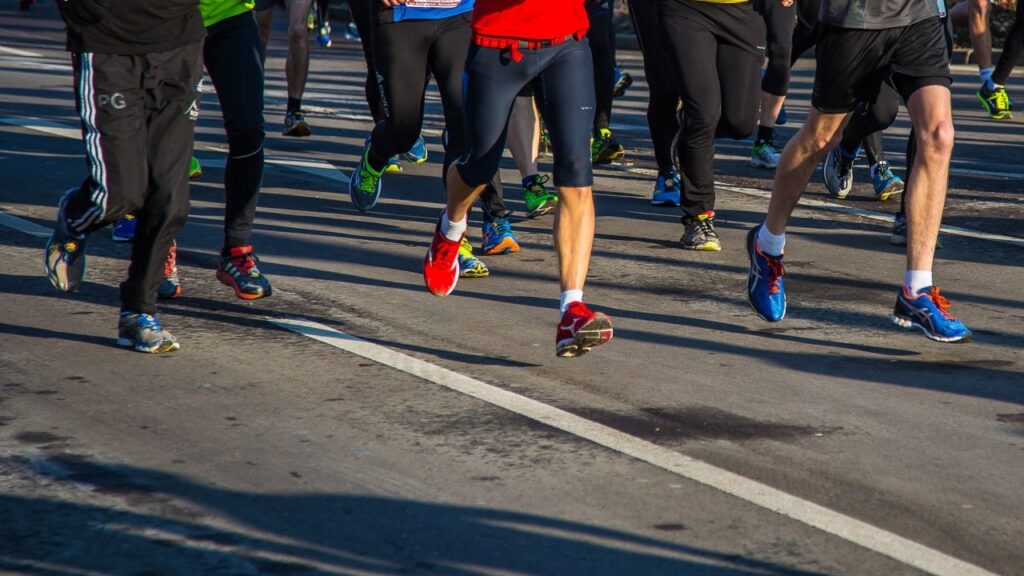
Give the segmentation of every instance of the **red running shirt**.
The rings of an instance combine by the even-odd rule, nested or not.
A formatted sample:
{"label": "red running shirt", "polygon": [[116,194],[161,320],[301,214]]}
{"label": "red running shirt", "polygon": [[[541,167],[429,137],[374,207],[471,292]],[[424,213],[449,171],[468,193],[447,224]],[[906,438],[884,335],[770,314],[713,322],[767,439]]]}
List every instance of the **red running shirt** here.
{"label": "red running shirt", "polygon": [[475,0],[472,23],[474,35],[486,37],[522,40],[548,41],[579,33],[581,36],[589,27],[589,21],[583,4],[585,0]]}

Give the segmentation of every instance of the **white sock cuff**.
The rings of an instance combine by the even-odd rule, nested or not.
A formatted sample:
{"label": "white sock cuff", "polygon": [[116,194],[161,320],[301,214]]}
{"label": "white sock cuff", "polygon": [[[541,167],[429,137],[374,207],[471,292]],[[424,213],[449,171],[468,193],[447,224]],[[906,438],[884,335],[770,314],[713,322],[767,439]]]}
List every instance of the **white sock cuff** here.
{"label": "white sock cuff", "polygon": [[757,242],[763,252],[773,256],[778,256],[783,254],[786,238],[785,232],[779,235],[772,234],[767,228],[766,224],[762,224],[759,229],[757,235]]}
{"label": "white sock cuff", "polygon": [[911,294],[915,294],[922,289],[933,285],[933,276],[932,271],[907,270],[904,275],[904,285]]}
{"label": "white sock cuff", "polygon": [[447,218],[447,212],[441,221],[441,232],[448,240],[455,241],[460,241],[467,229],[468,223],[468,215],[463,217],[460,221],[453,221]]}
{"label": "white sock cuff", "polygon": [[560,310],[563,315],[568,306],[573,302],[583,302],[583,290],[578,290],[574,289],[561,292],[560,303]]}

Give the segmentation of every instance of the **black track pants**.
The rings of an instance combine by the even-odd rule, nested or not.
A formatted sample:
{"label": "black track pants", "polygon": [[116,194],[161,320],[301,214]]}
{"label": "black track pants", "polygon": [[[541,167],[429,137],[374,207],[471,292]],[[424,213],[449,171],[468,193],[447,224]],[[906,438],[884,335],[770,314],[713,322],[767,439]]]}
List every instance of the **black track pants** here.
{"label": "black track pants", "polygon": [[1024,49],[1024,1],[1017,0],[1015,20],[1005,38],[1003,50],[992,77],[993,82],[1000,85],[1005,85],[1013,69],[1019,60]]}
{"label": "black track pants", "polygon": [[672,78],[671,66],[667,57],[658,26],[656,0],[629,0],[629,7],[644,60],[644,71],[649,90],[649,100],[647,110],[647,118],[659,172],[663,173],[673,169],[674,164],[673,159],[672,143],[679,130],[679,120],[677,109],[680,97]]}
{"label": "black track pants", "polygon": [[360,37],[360,41],[367,68],[367,72],[364,85],[365,97],[372,117],[375,123],[381,121],[384,117],[381,104],[373,55],[371,16],[371,3],[378,0],[348,0],[350,11]]}
{"label": "black track pants", "polygon": [[732,4],[719,4],[681,0],[658,0],[659,22],[673,71],[673,76],[683,100],[683,119],[677,147],[683,190],[681,205],[685,217],[693,217],[715,207],[714,170],[714,140],[720,137],[743,139],[752,133],[756,125],[760,70],[763,58],[764,22],[750,3]]}
{"label": "black track pants", "polygon": [[249,245],[264,168],[264,138],[263,99],[264,75],[260,57],[260,46],[258,29],[252,11],[219,22],[207,28],[208,33],[204,46],[204,62],[216,90],[220,103],[229,145],[229,153],[225,169],[225,226],[224,248]]}
{"label": "black track pants", "polygon": [[766,25],[766,46],[768,62],[761,83],[761,88],[763,92],[777,96],[786,96],[788,91],[792,61],[793,35],[796,22],[796,13],[797,9],[795,4],[784,8],[778,0],[761,0],[759,8]]}
{"label": "black track pants", "polygon": [[188,169],[198,108],[196,88],[201,74],[201,41],[168,52],[130,56],[83,53],[73,53],[76,105],[81,119],[89,174],[66,205],[67,226],[77,233],[89,233],[114,222],[130,212],[138,214],[128,277],[119,287],[123,309],[147,314],[156,314],[156,290],[161,281],[165,257],[175,235],[187,218],[189,207]]}
{"label": "black track pants", "polygon": [[882,86],[875,102],[861,102],[852,113],[849,121],[844,130],[841,144],[844,149],[851,152],[856,150],[863,144],[869,163],[874,164],[884,159],[884,153],[881,146],[881,132],[891,126],[897,117],[900,98],[894,87],[886,81]]}

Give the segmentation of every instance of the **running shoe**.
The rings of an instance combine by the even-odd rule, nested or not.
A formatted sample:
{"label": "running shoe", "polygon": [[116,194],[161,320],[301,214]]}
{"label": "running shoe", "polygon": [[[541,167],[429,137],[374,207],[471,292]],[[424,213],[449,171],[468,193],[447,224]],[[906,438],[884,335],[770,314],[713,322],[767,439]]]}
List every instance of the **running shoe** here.
{"label": "running shoe", "polygon": [[345,26],[344,38],[347,40],[356,41],[360,41],[361,39],[358,28],[354,22],[350,22]]}
{"label": "running shoe", "polygon": [[613,97],[617,98],[623,96],[628,88],[632,85],[633,81],[631,75],[627,72],[625,72],[621,66],[614,66],[615,81],[613,91]]}
{"label": "running shoe", "polygon": [[542,123],[540,139],[539,151],[541,155],[548,157],[552,156],[552,151],[550,135],[545,126],[544,127]]}
{"label": "running shoe", "polygon": [[788,114],[785,106],[783,105],[780,110],[775,123],[777,125],[785,125],[788,121]]}
{"label": "running shoe", "polygon": [[382,172],[385,173],[403,173],[403,168],[400,159],[400,154],[390,157]]}
{"label": "running shoe", "polygon": [[569,304],[559,323],[556,334],[556,356],[561,357],[578,357],[588,352],[594,347],[599,346],[609,341],[613,335],[611,319],[602,313],[592,311],[582,302],[577,301]]}
{"label": "running shoe", "polygon": [[352,202],[358,210],[365,212],[374,208],[380,197],[382,186],[381,182],[383,172],[378,172],[374,170],[369,161],[370,143],[366,144],[358,169],[353,172],[349,180],[349,191]]}
{"label": "running shoe", "polygon": [[[890,244],[894,245],[903,246],[907,245],[907,221],[905,212],[899,212],[895,215],[890,237]],[[940,237],[936,237],[935,249],[943,249],[943,244]]]}
{"label": "running shoe", "polygon": [[876,164],[872,169],[872,181],[877,201],[886,201],[893,197],[903,193],[905,186],[904,181],[892,171],[888,163],[883,161]]}
{"label": "running shoe", "polygon": [[163,278],[157,289],[157,295],[158,299],[174,299],[179,297],[182,291],[176,263],[176,242],[172,242],[172,244],[165,259],[163,274]]}
{"label": "running shoe", "polygon": [[246,300],[252,300],[272,296],[272,288],[266,277],[262,275],[257,266],[258,260],[254,253],[251,245],[231,248],[228,255],[222,257],[216,272],[217,278],[224,284],[233,288],[237,297]]}
{"label": "running shoe", "polygon": [[425,163],[428,159],[428,152],[425,141],[421,134],[408,152],[401,154],[402,158],[412,163],[420,164]]}
{"label": "running shoe", "polygon": [[64,292],[71,292],[78,288],[82,282],[84,276],[86,260],[85,253],[86,235],[75,235],[67,229],[67,222],[65,214],[65,204],[78,189],[74,188],[67,191],[59,203],[57,215],[57,224],[47,243],[45,257],[45,268],[51,284],[58,290]]}
{"label": "running shoe", "polygon": [[441,230],[440,224],[442,219],[447,217],[446,211],[442,211],[437,223],[431,244],[425,257],[423,271],[425,284],[429,291],[436,296],[447,296],[455,289],[459,276],[459,255],[462,238],[458,241],[452,241],[445,237]]}
{"label": "running shoe", "polygon": [[465,278],[481,278],[489,276],[489,270],[484,263],[475,256],[472,251],[472,246],[468,239],[464,236],[461,241],[458,252],[458,260],[459,276]]}
{"label": "running shoe", "polygon": [[609,164],[622,158],[625,153],[624,147],[617,141],[611,131],[606,128],[601,128],[596,136],[592,138],[591,148],[593,164]]}
{"label": "running shoe", "polygon": [[326,48],[331,47],[333,43],[331,36],[331,28],[329,23],[325,22],[318,27],[316,40],[319,46]]}
{"label": "running shoe", "polygon": [[753,147],[751,155],[751,166],[769,169],[776,169],[781,154],[772,140],[757,140]]}
{"label": "running shoe", "polygon": [[528,218],[535,218],[549,213],[553,211],[557,205],[558,197],[555,193],[547,189],[545,185],[549,180],[549,176],[534,175],[524,180],[523,189],[523,198],[528,214]]}
{"label": "running shoe", "polygon": [[929,286],[912,295],[906,287],[902,287],[897,297],[892,317],[893,322],[904,328],[920,328],[929,339],[940,342],[966,342],[972,340],[972,333],[963,322],[955,318],[949,311],[950,301],[941,294],[938,286]]}
{"label": "running shoe", "polygon": [[311,136],[311,128],[305,120],[303,112],[296,110],[287,112],[284,119],[284,128],[282,132],[283,136],[303,137]]}
{"label": "running shoe", "polygon": [[680,202],[680,197],[681,183],[677,172],[672,170],[662,175],[659,175],[656,181],[651,201],[651,204],[655,206],[679,206]]}
{"label": "running shoe", "polygon": [[748,232],[747,239],[747,248],[750,264],[747,283],[747,293],[748,301],[754,311],[763,319],[770,322],[778,322],[784,318],[786,311],[786,301],[783,278],[785,272],[783,262],[783,255],[773,256],[763,253],[757,244],[757,235],[761,225],[757,225]]}
{"label": "running shoe", "polygon": [[1006,119],[1012,119],[1012,103],[1007,92],[1003,86],[996,86],[994,90],[987,89],[983,84],[975,95],[991,119],[1001,120]]}
{"label": "running shoe", "polygon": [[112,231],[112,237],[113,241],[123,243],[132,241],[135,235],[137,222],[137,217],[133,214],[127,214],[113,224]]}
{"label": "running shoe", "polygon": [[847,197],[852,188],[853,180],[853,165],[856,155],[850,156],[840,146],[836,146],[827,155],[823,163],[822,171],[824,182],[829,192],[837,198],[842,199]]}
{"label": "running shoe", "polygon": [[202,167],[200,163],[196,157],[192,156],[190,160],[189,177],[191,179],[195,179],[201,177],[202,173]]}
{"label": "running shoe", "polygon": [[890,244],[894,245],[905,246],[907,243],[907,220],[904,212],[900,212],[895,215],[890,237]]}
{"label": "running shoe", "polygon": [[684,249],[702,251],[721,251],[721,245],[719,237],[714,227],[715,211],[709,210],[692,217],[685,217],[683,221],[684,227],[684,233],[679,241]]}
{"label": "running shoe", "polygon": [[499,255],[517,253],[520,251],[520,247],[514,235],[508,218],[504,217],[497,217],[492,220],[483,222],[483,237],[481,249],[487,255]]}
{"label": "running shoe", "polygon": [[163,329],[159,321],[155,316],[127,311],[122,311],[119,316],[117,344],[121,346],[130,347],[139,352],[150,353],[163,353],[179,350],[181,346],[171,333]]}

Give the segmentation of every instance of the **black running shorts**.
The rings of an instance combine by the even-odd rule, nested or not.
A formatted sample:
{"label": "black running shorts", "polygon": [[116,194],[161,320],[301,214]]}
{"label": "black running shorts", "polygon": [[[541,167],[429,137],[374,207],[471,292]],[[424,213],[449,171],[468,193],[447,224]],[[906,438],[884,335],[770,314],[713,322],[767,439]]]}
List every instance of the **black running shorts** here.
{"label": "black running shorts", "polygon": [[874,102],[884,81],[890,82],[905,101],[918,89],[929,85],[952,86],[945,29],[940,18],[930,18],[909,26],[880,30],[849,29],[825,25],[816,49],[817,65],[812,101],[813,106],[822,113],[835,114],[851,112],[860,101]]}

